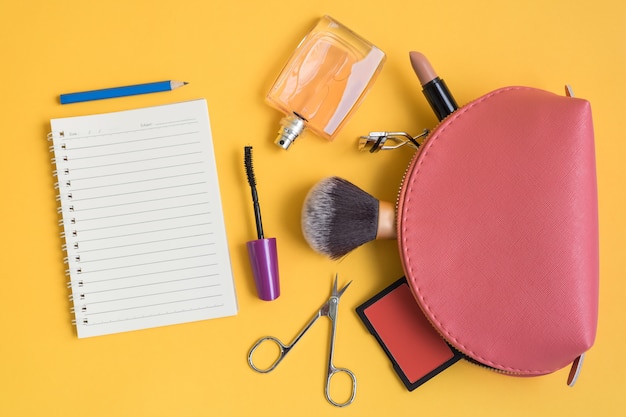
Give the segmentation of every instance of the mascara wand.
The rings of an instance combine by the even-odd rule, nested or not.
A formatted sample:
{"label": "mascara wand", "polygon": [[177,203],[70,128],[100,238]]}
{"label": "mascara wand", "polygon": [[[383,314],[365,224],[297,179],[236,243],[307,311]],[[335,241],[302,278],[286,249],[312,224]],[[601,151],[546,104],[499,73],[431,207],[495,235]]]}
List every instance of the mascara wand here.
{"label": "mascara wand", "polygon": [[276,239],[264,237],[260,207],[256,185],[256,180],[253,167],[252,158],[252,147],[247,145],[244,149],[244,164],[248,181],[250,186],[255,218],[257,236],[257,240],[247,242],[247,248],[257,291],[259,298],[266,301],[270,301],[279,297],[280,293],[279,277],[277,256]]}
{"label": "mascara wand", "polygon": [[253,168],[252,161],[252,147],[247,145],[244,149],[244,163],[247,177],[250,187],[253,204],[257,234],[257,239],[264,239],[264,235],[259,201],[258,198],[258,193],[256,187],[256,180]]}

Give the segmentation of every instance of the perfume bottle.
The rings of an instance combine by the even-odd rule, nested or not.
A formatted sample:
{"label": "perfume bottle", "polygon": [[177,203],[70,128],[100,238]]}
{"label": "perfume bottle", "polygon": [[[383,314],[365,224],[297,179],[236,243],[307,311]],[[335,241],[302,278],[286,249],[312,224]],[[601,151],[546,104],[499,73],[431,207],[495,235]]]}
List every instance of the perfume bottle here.
{"label": "perfume bottle", "polygon": [[273,84],[266,98],[268,104],[284,113],[276,144],[286,150],[307,127],[318,135],[332,141],[364,97],[381,69],[386,57],[382,51],[329,16],[323,16],[311,32],[304,37]]}

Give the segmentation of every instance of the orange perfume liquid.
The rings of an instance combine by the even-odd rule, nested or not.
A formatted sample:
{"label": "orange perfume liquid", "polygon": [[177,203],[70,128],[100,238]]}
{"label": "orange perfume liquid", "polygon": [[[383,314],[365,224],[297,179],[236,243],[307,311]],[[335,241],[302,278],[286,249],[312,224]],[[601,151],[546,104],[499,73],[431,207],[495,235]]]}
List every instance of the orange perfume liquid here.
{"label": "orange perfume liquid", "polygon": [[284,149],[288,149],[301,133],[308,128],[320,136],[332,141],[341,128],[347,121],[375,80],[386,58],[382,51],[329,16],[324,16],[307,36],[300,43],[272,86],[266,98],[268,103],[285,114],[275,143]]}

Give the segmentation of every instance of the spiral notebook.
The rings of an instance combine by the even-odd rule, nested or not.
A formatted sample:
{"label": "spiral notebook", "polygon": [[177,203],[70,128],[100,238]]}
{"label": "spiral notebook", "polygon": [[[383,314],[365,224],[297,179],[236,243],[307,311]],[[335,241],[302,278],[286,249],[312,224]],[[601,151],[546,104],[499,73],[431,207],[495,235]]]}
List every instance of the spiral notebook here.
{"label": "spiral notebook", "polygon": [[52,142],[63,238],[75,325],[80,338],[236,315],[237,304],[223,216],[208,110],[205,99],[111,113],[52,119],[49,138]]}

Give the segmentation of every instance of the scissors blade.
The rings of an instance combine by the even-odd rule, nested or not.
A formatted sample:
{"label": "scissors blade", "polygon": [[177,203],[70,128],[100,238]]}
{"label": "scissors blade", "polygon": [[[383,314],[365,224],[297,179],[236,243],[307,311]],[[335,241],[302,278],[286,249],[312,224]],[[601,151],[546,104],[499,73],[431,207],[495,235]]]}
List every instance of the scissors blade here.
{"label": "scissors blade", "polygon": [[338,275],[336,275],[334,281],[332,293],[328,300],[324,303],[320,309],[318,314],[321,316],[326,316],[330,318],[334,321],[336,317],[337,313],[339,300],[341,296],[345,291],[352,281],[351,281],[339,290],[337,289]]}
{"label": "scissors blade", "polygon": [[352,282],[353,281],[350,281],[343,287],[339,290],[337,289],[338,275],[339,274],[336,274],[333,286],[332,295],[334,297],[340,298]]}

